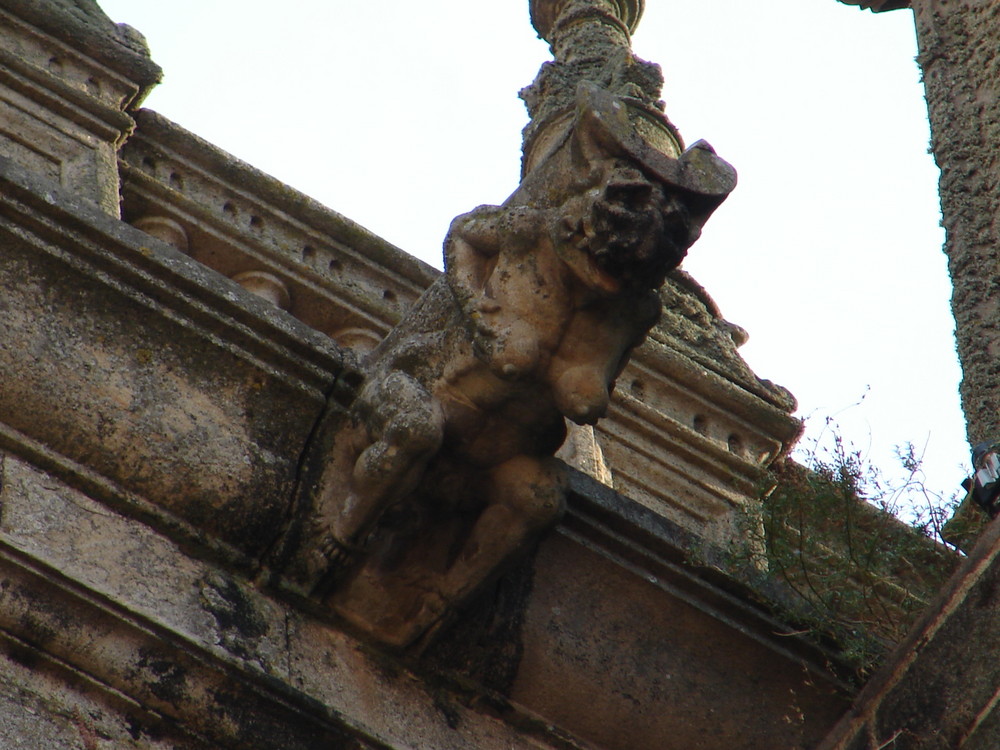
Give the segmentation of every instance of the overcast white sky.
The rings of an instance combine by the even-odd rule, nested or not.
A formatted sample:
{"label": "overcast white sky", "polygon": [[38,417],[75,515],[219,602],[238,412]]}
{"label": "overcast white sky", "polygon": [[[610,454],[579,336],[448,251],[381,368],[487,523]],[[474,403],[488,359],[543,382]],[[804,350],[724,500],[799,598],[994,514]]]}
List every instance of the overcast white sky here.
{"label": "overcast white sky", "polygon": [[[826,416],[834,416],[849,442],[894,474],[893,446],[910,441],[924,452],[928,484],[950,494],[969,462],[957,393],[958,378],[936,189],[937,170],[927,153],[929,137],[910,11],[873,14],[829,0],[646,0],[646,12],[633,41],[635,53],[664,67],[667,112],[689,142],[705,137],[741,173],[738,189],[712,219],[684,266],[707,287],[727,317],[751,332],[742,352],[756,372],[793,390],[812,435],[821,433]],[[529,25],[527,0],[284,0],[98,0],[109,16],[143,31],[166,78],[145,104],[206,139],[313,197],[439,268],[441,241],[452,217],[482,203],[500,203],[517,185],[524,110],[515,93],[531,81],[548,51]]]}

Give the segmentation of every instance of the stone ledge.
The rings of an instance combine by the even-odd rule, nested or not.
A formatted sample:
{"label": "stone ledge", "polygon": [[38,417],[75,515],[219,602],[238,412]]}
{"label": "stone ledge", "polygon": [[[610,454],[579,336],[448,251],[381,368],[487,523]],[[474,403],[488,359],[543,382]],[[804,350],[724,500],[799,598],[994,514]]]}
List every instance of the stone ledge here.
{"label": "stone ledge", "polygon": [[[118,108],[110,106],[53,76],[24,63],[23,57],[0,48],[0,61],[3,77],[0,82],[24,97],[34,105],[45,104],[52,112],[73,122],[104,141],[115,143],[122,139],[124,133],[130,131],[133,125],[132,119]],[[4,18],[4,23],[12,23],[11,19]]]}
{"label": "stone ledge", "polygon": [[[753,591],[712,566],[711,559],[724,560],[724,553],[706,541],[584,476],[575,474],[566,519],[542,543],[534,559],[531,592],[527,600],[521,632],[523,651],[510,698],[567,730],[606,750],[686,750],[692,747],[721,747],[743,750],[813,747],[838,717],[854,689],[836,654],[811,643],[776,616],[763,589]],[[715,706],[726,706],[725,715],[716,714]]]}
{"label": "stone ledge", "polygon": [[333,741],[344,747],[373,748],[431,747],[442,750],[476,747],[499,748],[582,747],[528,715],[506,707],[515,725],[484,715],[484,707],[462,703],[483,700],[424,680],[390,656],[374,652],[322,620],[273,599],[223,569],[187,555],[172,542],[135,520],[121,516],[20,460],[4,457],[3,520],[0,526],[0,569],[5,583],[0,589],[0,630],[104,686],[105,692],[126,695],[140,711],[177,723],[187,734],[233,748],[310,748]]}
{"label": "stone ledge", "polygon": [[[722,573],[690,564],[691,549],[700,546],[696,537],[580,474],[574,474],[569,514],[559,529],[542,544],[543,571],[556,559],[575,572],[572,576],[535,573],[534,593],[526,604],[525,646],[530,656],[520,664],[510,701],[471,684],[455,683],[426,673],[426,667],[379,652],[351,638],[311,606],[304,609],[267,595],[230,571],[191,554],[155,530],[96,501],[20,459],[8,455],[2,459],[0,564],[5,582],[0,627],[8,635],[98,686],[106,702],[144,731],[166,722],[178,739],[169,747],[200,747],[194,740],[227,747],[274,748],[274,732],[285,726],[290,733],[285,747],[307,747],[319,738],[357,738],[359,747],[403,748],[527,747],[584,748],[591,729],[570,703],[538,702],[539,680],[546,681],[548,668],[536,655],[562,652],[537,624],[563,596],[580,596],[577,579],[600,571],[652,589],[660,614],[686,610],[714,631],[721,654],[735,647],[727,639],[758,644],[753,650],[770,654],[772,672],[801,676],[799,701],[850,695],[853,689],[829,670],[837,658],[791,632],[745,589]],[[600,691],[593,711],[611,715],[636,708],[611,692]],[[639,675],[630,688],[645,712],[659,711],[660,700]],[[695,690],[675,720],[683,723],[691,701],[709,706],[724,686],[710,683]],[[599,611],[582,610],[595,635],[610,626]],[[616,728],[623,740],[608,748],[638,748],[633,729]],[[811,718],[813,729],[789,728],[812,735],[835,717],[821,712]],[[655,629],[632,632],[625,641],[658,642]],[[613,655],[620,646],[609,640],[600,647]],[[784,738],[778,714],[767,719]],[[656,650],[679,648],[667,638]],[[768,710],[787,710],[787,700]],[[654,724],[671,721],[667,711]],[[578,658],[590,658],[584,643]]]}
{"label": "stone ledge", "polygon": [[82,51],[121,75],[125,75],[140,83],[141,89],[136,99],[140,100],[162,78],[162,71],[150,58],[144,40],[138,32],[124,25],[116,25],[104,14],[93,0],[72,1],[68,0],[0,0],[0,7],[23,19],[71,47]]}
{"label": "stone ledge", "polygon": [[121,154],[124,218],[132,223],[151,216],[171,218],[186,232],[189,255],[229,278],[246,271],[266,271],[279,279],[289,291],[289,313],[349,347],[362,330],[368,334],[370,348],[379,341],[440,272],[375,236],[358,225],[209,144],[154,112],[143,110],[137,113],[138,129]]}
{"label": "stone ledge", "polygon": [[13,430],[227,544],[252,552],[266,548],[282,521],[295,484],[301,452],[318,417],[351,376],[351,357],[318,333],[166,245],[71,198],[6,161],[0,159],[0,232],[6,243],[0,267],[6,290],[0,358],[6,371],[19,373],[0,393],[3,421]]}
{"label": "stone ledge", "polygon": [[752,584],[736,580],[728,571],[732,563],[725,549],[585,475],[573,471],[570,480],[571,493],[568,513],[557,532],[574,538],[608,558],[639,571],[639,575],[647,580],[652,577],[690,605],[729,625],[764,645],[782,658],[793,660],[805,669],[848,694],[854,691],[852,673],[835,650],[824,646],[800,633],[791,631],[788,624],[775,614],[777,609],[791,610],[795,607],[789,593],[757,573],[747,574]]}
{"label": "stone ledge", "polygon": [[135,124],[126,110],[158,80],[159,71],[144,52],[122,46],[130,33],[113,25],[92,0],[75,2],[3,0],[0,4],[0,25],[5,31],[0,37],[0,154],[97,203],[108,215],[119,216],[119,180],[115,153]]}
{"label": "stone ledge", "polygon": [[0,216],[5,230],[34,244],[38,252],[75,261],[79,272],[110,288],[117,282],[138,301],[173,319],[184,321],[206,338],[225,346],[249,361],[280,373],[302,387],[323,391],[331,382],[331,375],[353,365],[353,358],[320,334],[170,247],[165,243],[93,209],[90,205],[0,156]]}

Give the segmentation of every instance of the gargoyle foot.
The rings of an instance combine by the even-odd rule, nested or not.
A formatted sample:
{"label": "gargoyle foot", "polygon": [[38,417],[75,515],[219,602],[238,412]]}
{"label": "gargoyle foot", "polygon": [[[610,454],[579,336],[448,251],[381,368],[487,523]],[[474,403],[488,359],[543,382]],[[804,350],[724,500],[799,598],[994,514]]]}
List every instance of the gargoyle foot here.
{"label": "gargoyle foot", "polygon": [[347,544],[337,539],[331,534],[327,533],[319,540],[318,551],[324,562],[324,570],[319,577],[312,591],[313,595],[324,596],[330,592],[337,584],[344,579],[349,571],[360,557],[362,550],[361,546]]}

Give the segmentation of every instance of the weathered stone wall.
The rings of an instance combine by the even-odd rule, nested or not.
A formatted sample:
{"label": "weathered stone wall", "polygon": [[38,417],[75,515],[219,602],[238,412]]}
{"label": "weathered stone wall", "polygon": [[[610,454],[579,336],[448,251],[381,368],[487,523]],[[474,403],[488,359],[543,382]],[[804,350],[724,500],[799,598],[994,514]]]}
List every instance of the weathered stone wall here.
{"label": "weathered stone wall", "polygon": [[986,0],[922,0],[913,3],[917,26],[920,52],[918,59],[923,71],[932,132],[932,150],[941,172],[940,192],[946,237],[945,246],[954,287],[952,303],[956,323],[957,347],[963,370],[961,392],[970,443],[1000,437],[1000,238],[997,216],[1000,211],[1000,162],[996,150],[1000,139],[1000,57],[997,53],[997,41],[1000,36],[1000,6]]}
{"label": "weathered stone wall", "polygon": [[[0,581],[0,644],[12,664],[0,698],[0,740],[10,745],[73,747],[93,736],[121,747],[313,747],[331,741],[346,747],[580,747],[574,735],[614,748],[666,747],[659,738],[677,728],[678,747],[754,747],[743,727],[749,720],[777,746],[806,748],[833,721],[852,692],[824,653],[793,633],[734,581],[688,564],[689,551],[709,546],[652,511],[576,474],[567,521],[544,544],[510,610],[503,638],[472,639],[462,617],[444,639],[464,653],[480,651],[504,675],[488,684],[506,696],[484,690],[481,672],[444,659],[436,675],[420,674],[436,662],[411,663],[366,645],[286,591],[254,585],[254,575],[291,502],[311,429],[349,364],[327,338],[185,255],[8,163],[0,163],[0,232],[9,250],[0,257],[0,277],[5,289],[0,357],[8,371],[21,374],[0,387]],[[720,700],[728,705],[732,719],[698,735]],[[572,668],[577,690],[564,690],[564,677]],[[504,608],[489,598],[478,605],[493,613]],[[630,722],[638,707],[650,718],[645,724]],[[727,670],[739,659],[744,666],[737,680]],[[42,712],[37,724],[27,722],[28,709]]]}
{"label": "weathered stone wall", "polygon": [[142,37],[127,26],[116,27],[96,6],[57,0],[4,0],[0,10],[0,155],[17,161],[95,203],[112,215],[118,216],[118,176],[115,153],[134,123],[124,110],[143,97],[160,78],[160,70],[150,59]]}
{"label": "weathered stone wall", "polygon": [[[704,562],[713,545],[696,531],[727,530],[726,517],[751,498],[755,478],[798,432],[788,395],[757,380],[735,353],[737,338],[701,293],[675,288],[673,316],[687,320],[680,340],[661,329],[654,351],[622,378],[631,393],[626,434],[633,444],[661,454],[668,432],[680,456],[642,477],[649,493],[638,502],[572,473],[568,515],[529,560],[470,607],[427,651],[399,654],[367,641],[314,601],[304,600],[267,566],[272,545],[289,521],[318,421],[350,400],[360,377],[350,347],[379,340],[433,277],[435,272],[358,227],[135,105],[158,74],[133,34],[108,22],[92,0],[0,0],[7,23],[0,49],[17,64],[0,75],[0,104],[23,106],[45,140],[89,132],[78,152],[41,155],[0,134],[0,365],[6,373],[0,391],[0,746],[62,748],[144,747],[153,748],[555,748],[809,748],[855,692],[837,653],[807,640],[775,615],[774,597],[750,590]],[[113,156],[135,119],[140,131],[120,161],[125,219],[150,229],[148,234],[117,219],[119,175]],[[279,293],[266,302],[242,284],[248,273],[263,274]],[[96,111],[116,127],[87,120]],[[88,121],[64,128],[66,114]],[[98,79],[102,65],[121,74]]]}
{"label": "weathered stone wall", "polygon": [[[188,261],[164,244],[52,189],[51,185],[7,163],[0,163],[0,233],[5,249],[0,258],[0,279],[2,283],[0,367],[18,376],[6,379],[0,392],[0,446],[33,444],[41,460],[85,466],[114,504],[145,514],[167,514],[187,524],[190,537],[207,536],[255,558],[272,544],[289,504],[305,439],[325,407],[343,358],[331,342],[309,330],[313,341],[305,345],[269,307],[249,294],[234,306],[236,286]],[[248,327],[246,302],[265,313]]]}
{"label": "weathered stone wall", "polygon": [[[522,657],[510,697],[599,747],[611,750],[654,748],[658,750],[760,749],[811,750],[830,723],[841,714],[852,690],[847,670],[837,673],[837,657],[816,648],[809,638],[756,606],[723,574],[713,581],[713,568],[694,566],[688,551],[700,542],[628,500],[577,474],[569,516],[541,546],[534,560],[534,582],[524,615]],[[826,669],[816,669],[827,657]]]}
{"label": "weathered stone wall", "polygon": [[[431,677],[434,662],[411,663],[359,641],[265,575],[255,576],[293,501],[303,451],[324,408],[333,404],[353,359],[320,333],[170,246],[117,220],[45,179],[0,159],[0,280],[5,290],[0,311],[0,362],[13,374],[0,388],[0,652],[10,662],[0,693],[0,744],[74,748],[83,743],[165,748],[380,747],[581,747],[575,736],[616,748],[667,747],[658,738],[678,726],[676,747],[749,747],[743,727],[750,720],[778,746],[806,748],[833,720],[852,693],[822,652],[787,630],[749,591],[684,562],[689,550],[708,546],[647,508],[578,476],[565,525],[546,541],[509,611],[503,637],[473,640],[462,617],[444,639],[464,653],[480,651],[502,677],[482,686],[483,674],[445,658]],[[250,222],[227,235],[241,258],[255,258],[260,237]],[[719,700],[729,704],[731,718],[691,745]],[[272,267],[297,284],[305,275],[271,254]],[[727,668],[739,656],[746,679],[734,680]],[[563,690],[563,675],[573,668],[577,690]],[[280,226],[272,209],[256,206],[272,228]],[[629,723],[638,705],[650,718],[646,724]],[[504,608],[489,598],[478,605],[493,613]],[[710,632],[714,649],[704,651],[702,634]]]}

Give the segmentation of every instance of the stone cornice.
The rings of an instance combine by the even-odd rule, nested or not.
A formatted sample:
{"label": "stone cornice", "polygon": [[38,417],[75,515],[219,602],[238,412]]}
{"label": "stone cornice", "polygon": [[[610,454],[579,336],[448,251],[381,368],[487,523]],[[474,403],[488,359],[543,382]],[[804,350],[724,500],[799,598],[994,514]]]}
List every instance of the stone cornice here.
{"label": "stone cornice", "polygon": [[[252,557],[268,546],[280,525],[292,493],[300,453],[314,423],[350,377],[352,357],[317,332],[157,240],[65,194],[8,161],[0,159],[0,232],[6,245],[0,268],[5,286],[3,368],[20,374],[0,392],[5,448],[33,456],[62,475],[90,476],[86,483],[120,507],[134,508],[140,515],[177,528],[183,538],[203,537]],[[205,513],[213,506],[230,511]],[[255,502],[238,510],[253,495]]]}
{"label": "stone cornice", "polygon": [[67,0],[0,0],[0,7],[71,47],[90,56],[118,74],[135,82],[139,88],[134,102],[140,101],[162,78],[162,70],[150,58],[148,49],[141,34],[124,24],[115,25],[103,12],[94,0],[71,2]]}
{"label": "stone cornice", "polygon": [[229,278],[245,272],[268,272],[281,281],[289,291],[289,313],[348,346],[343,333],[362,332],[375,344],[440,273],[346,218],[206,142],[154,112],[143,109],[136,114],[138,128],[121,153],[124,219],[139,223],[150,216],[170,219],[186,234],[185,253]]}
{"label": "stone cornice", "polygon": [[[6,582],[0,593],[0,652],[11,650],[67,680],[81,680],[127,718],[131,731],[170,737],[177,747],[306,748],[335,741],[366,749],[421,746],[452,750],[474,747],[581,749],[593,746],[526,705],[483,689],[456,674],[428,674],[424,664],[377,651],[316,611],[261,590],[223,565],[191,555],[128,514],[119,515],[55,477],[15,457],[0,455],[4,515],[0,530],[0,569]],[[655,597],[764,650],[776,668],[804,674],[803,695],[818,688],[846,698],[854,693],[836,653],[816,645],[775,617],[767,599],[780,600],[781,591],[751,590],[715,569],[711,551],[701,540],[580,474],[572,475],[569,513],[549,542],[599,559],[601,566],[652,586]],[[123,561],[150,576],[140,587],[117,566]],[[702,564],[692,564],[690,549],[702,550]],[[633,636],[658,642],[655,632]]]}
{"label": "stone cornice", "polygon": [[263,366],[278,371],[302,385],[322,391],[329,382],[329,375],[345,368],[345,354],[323,336],[241,290],[159,240],[110,217],[46,183],[6,159],[0,158],[0,214],[6,226],[30,233],[50,251],[64,250],[89,265],[96,279],[109,272],[169,314],[190,321],[193,327]]}

